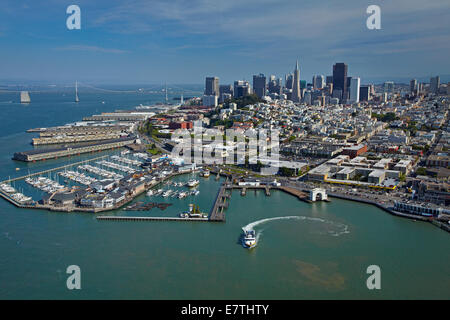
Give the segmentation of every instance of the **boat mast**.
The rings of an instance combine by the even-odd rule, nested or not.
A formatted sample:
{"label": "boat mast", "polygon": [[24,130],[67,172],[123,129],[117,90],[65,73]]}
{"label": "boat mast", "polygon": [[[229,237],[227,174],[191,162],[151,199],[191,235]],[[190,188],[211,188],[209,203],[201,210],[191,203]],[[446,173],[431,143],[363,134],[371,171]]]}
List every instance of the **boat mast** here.
{"label": "boat mast", "polygon": [[77,82],[76,80],[75,87],[75,102],[79,102],[79,100],[77,88]]}
{"label": "boat mast", "polygon": [[168,99],[167,88],[167,83],[165,83],[165,97],[166,105],[168,103]]}

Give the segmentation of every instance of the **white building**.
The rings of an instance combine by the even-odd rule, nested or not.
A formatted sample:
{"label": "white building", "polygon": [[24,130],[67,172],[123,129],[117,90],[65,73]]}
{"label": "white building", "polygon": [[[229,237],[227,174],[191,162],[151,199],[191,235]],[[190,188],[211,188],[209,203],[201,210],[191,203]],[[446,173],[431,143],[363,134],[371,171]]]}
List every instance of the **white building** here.
{"label": "white building", "polygon": [[214,95],[204,95],[202,101],[204,106],[210,106],[217,107],[218,105],[218,97]]}
{"label": "white building", "polygon": [[360,84],[360,79],[359,77],[353,78],[352,76],[350,84],[350,99],[349,99],[351,103],[357,103],[359,102]]}

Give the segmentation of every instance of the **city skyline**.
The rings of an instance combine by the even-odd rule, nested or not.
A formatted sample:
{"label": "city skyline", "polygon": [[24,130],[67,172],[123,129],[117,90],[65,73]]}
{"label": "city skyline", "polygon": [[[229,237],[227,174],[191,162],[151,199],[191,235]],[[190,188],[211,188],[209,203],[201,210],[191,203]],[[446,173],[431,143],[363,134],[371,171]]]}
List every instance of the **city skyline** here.
{"label": "city skyline", "polygon": [[94,5],[86,1],[79,1],[81,12],[81,30],[67,30],[65,23],[67,4],[60,4],[50,1],[40,4],[24,2],[19,6],[11,1],[6,1],[0,17],[0,42],[4,48],[0,54],[1,59],[9,62],[2,70],[1,79],[18,80],[37,80],[53,82],[68,82],[78,79],[94,83],[203,83],[204,76],[211,73],[219,75],[223,83],[231,83],[237,79],[251,80],[252,75],[261,74],[282,76],[292,71],[288,61],[300,59],[303,79],[311,79],[314,74],[329,75],[330,66],[337,61],[344,61],[351,66],[351,73],[371,82],[415,78],[429,78],[439,73],[445,82],[445,75],[450,75],[450,65],[446,56],[450,41],[448,33],[450,6],[446,1],[433,1],[427,4],[417,1],[400,1],[406,5],[380,3],[382,18],[381,30],[368,30],[366,24],[368,3],[350,1],[339,5],[327,1],[319,4],[284,1],[265,1],[255,8],[254,4],[231,1],[224,3],[185,2],[169,3],[158,1],[99,2]]}

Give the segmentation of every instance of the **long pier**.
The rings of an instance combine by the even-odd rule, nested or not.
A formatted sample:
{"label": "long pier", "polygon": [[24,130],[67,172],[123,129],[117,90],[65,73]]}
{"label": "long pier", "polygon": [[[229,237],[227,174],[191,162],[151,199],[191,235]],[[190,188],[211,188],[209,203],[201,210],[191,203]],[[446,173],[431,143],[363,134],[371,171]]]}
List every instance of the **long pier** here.
{"label": "long pier", "polygon": [[194,221],[207,222],[210,220],[207,218],[192,218],[170,217],[151,217],[147,216],[143,217],[133,216],[97,216],[96,219],[99,220],[103,220],[124,221]]}
{"label": "long pier", "polygon": [[222,185],[218,191],[217,195],[212,208],[210,212],[209,219],[210,221],[219,222],[225,222],[225,214],[224,210],[228,207],[228,203],[227,200],[232,196],[226,192],[227,187],[226,183],[222,184]]}

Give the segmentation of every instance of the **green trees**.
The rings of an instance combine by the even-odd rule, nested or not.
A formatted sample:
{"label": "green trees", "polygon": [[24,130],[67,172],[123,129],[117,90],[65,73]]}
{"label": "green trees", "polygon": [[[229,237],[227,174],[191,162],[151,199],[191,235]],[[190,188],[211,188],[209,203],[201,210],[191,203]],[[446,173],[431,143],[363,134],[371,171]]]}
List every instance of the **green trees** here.
{"label": "green trees", "polygon": [[238,108],[242,108],[248,105],[254,104],[257,103],[264,101],[255,94],[249,94],[251,95],[246,95],[242,97],[237,98],[229,99],[224,102],[229,103],[236,103]]}

